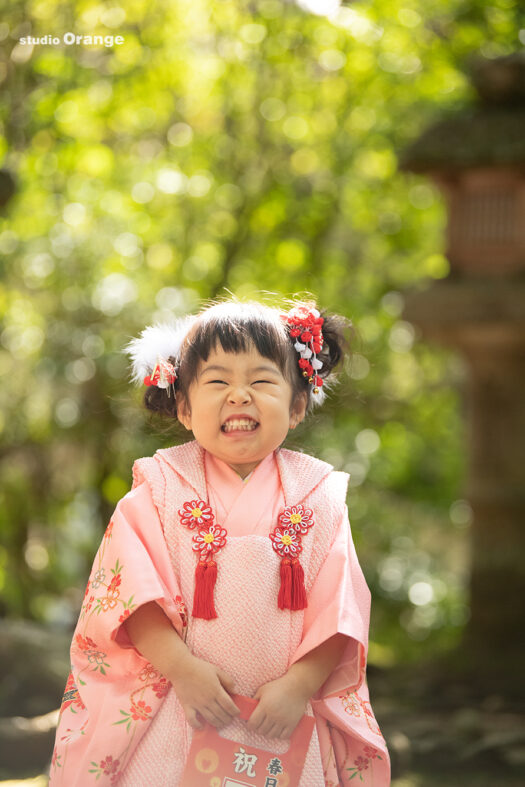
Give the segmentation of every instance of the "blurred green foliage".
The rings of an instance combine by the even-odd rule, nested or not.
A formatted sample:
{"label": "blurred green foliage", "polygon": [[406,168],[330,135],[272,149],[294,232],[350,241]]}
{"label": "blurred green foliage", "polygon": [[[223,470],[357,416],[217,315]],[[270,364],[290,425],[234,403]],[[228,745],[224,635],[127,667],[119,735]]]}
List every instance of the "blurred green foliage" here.
{"label": "blurred green foliage", "polygon": [[[519,3],[512,0],[386,0],[346,4],[328,18],[282,0],[192,0],[111,2],[14,1],[0,23],[0,165],[15,177],[16,193],[0,215],[1,409],[1,424],[0,577],[2,613],[70,627],[76,619],[93,555],[116,502],[130,488],[132,460],[181,439],[181,432],[152,421],[141,408],[142,391],[131,389],[123,346],[147,324],[195,310],[204,299],[232,292],[241,297],[311,291],[323,307],[350,316],[356,328],[354,352],[330,401],[289,442],[351,473],[349,506],[355,542],[373,597],[370,660],[386,665],[454,646],[468,615],[466,592],[469,507],[461,498],[466,459],[461,390],[465,374],[461,361],[441,348],[427,346],[402,316],[403,290],[447,276],[449,264],[443,255],[445,208],[434,186],[423,177],[398,174],[396,154],[438,114],[474,99],[465,71],[470,55],[498,56],[520,49]],[[23,46],[21,37],[68,33],[124,35],[123,45]]]}

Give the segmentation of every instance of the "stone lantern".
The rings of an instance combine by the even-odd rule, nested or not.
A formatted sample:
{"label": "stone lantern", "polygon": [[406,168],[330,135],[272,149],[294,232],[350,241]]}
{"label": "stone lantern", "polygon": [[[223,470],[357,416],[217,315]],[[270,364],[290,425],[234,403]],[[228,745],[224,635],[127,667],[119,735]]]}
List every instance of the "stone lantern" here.
{"label": "stone lantern", "polygon": [[424,290],[407,292],[403,317],[420,327],[423,336],[457,349],[467,362],[465,391],[469,461],[464,493],[472,508],[470,591],[471,615],[462,649],[482,682],[492,675],[494,693],[501,689],[501,676],[494,668],[494,659],[500,660],[511,692],[513,675],[522,670],[525,638],[525,55],[517,54],[491,60],[477,59],[472,66],[472,78],[478,100],[433,125],[401,155],[400,169],[429,175],[442,191],[448,206],[446,249],[451,274]]}

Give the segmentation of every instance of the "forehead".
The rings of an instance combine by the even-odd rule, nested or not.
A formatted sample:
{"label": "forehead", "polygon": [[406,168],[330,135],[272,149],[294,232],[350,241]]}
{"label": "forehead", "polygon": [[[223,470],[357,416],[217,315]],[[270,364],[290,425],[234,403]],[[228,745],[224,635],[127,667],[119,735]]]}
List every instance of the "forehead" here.
{"label": "forehead", "polygon": [[222,367],[222,369],[231,371],[244,370],[249,372],[266,370],[281,375],[279,367],[274,361],[260,354],[258,350],[253,345],[246,350],[238,353],[226,352],[220,344],[216,347],[211,349],[207,361],[200,360],[199,365],[199,375],[212,368]]}

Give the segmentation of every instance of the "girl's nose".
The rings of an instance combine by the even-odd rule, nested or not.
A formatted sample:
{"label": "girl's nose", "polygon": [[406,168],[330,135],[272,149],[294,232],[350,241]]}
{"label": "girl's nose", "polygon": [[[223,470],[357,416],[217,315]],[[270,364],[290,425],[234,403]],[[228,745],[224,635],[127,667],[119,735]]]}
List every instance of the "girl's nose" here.
{"label": "girl's nose", "polygon": [[250,394],[247,388],[240,386],[231,389],[229,393],[228,398],[231,403],[244,403],[250,401]]}

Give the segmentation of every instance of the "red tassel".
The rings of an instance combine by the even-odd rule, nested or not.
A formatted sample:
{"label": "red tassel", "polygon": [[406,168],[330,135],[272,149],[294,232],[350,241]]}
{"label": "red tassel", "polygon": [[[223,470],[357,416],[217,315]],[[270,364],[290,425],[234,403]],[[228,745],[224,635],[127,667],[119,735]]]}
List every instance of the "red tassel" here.
{"label": "red tassel", "polygon": [[214,606],[214,592],[217,576],[217,566],[216,562],[212,560],[213,561],[208,562],[205,577],[205,598],[207,606],[206,610],[207,616],[207,620],[218,616]]}
{"label": "red tassel", "polygon": [[211,619],[218,617],[214,606],[214,587],[216,582],[217,572],[217,566],[214,561],[206,562],[199,561],[196,568],[195,575],[195,586],[192,615],[196,618]]}
{"label": "red tassel", "polygon": [[281,609],[291,609],[292,589],[292,573],[291,562],[289,558],[284,558],[281,560],[280,571],[281,584],[278,599],[278,607]]}
{"label": "red tassel", "polygon": [[291,566],[292,576],[292,585],[291,610],[299,610],[307,608],[307,599],[304,582],[304,572],[299,559],[294,559]]}

